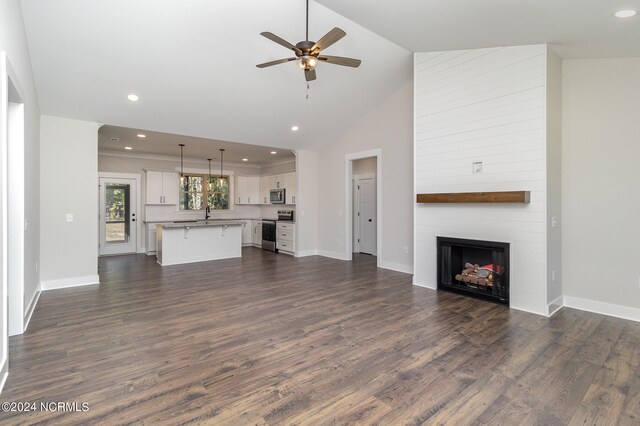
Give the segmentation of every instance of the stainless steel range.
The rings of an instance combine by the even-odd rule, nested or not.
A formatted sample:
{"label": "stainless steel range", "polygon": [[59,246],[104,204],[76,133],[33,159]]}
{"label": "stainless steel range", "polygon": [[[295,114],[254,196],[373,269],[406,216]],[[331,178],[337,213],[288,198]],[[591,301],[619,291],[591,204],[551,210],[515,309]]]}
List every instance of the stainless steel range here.
{"label": "stainless steel range", "polygon": [[262,249],[275,252],[277,251],[276,246],[276,220],[262,220]]}
{"label": "stainless steel range", "polygon": [[293,221],[294,217],[294,210],[278,210],[278,220],[262,220],[262,249],[270,251],[277,252],[276,243],[276,221]]}

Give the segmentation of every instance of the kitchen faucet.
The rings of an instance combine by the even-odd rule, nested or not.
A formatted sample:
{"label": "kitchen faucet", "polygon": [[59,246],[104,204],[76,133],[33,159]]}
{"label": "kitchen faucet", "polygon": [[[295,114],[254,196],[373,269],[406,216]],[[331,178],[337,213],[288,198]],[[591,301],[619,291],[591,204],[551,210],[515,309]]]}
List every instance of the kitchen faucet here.
{"label": "kitchen faucet", "polygon": [[208,220],[209,219],[210,211],[210,207],[208,204],[205,210],[205,220]]}

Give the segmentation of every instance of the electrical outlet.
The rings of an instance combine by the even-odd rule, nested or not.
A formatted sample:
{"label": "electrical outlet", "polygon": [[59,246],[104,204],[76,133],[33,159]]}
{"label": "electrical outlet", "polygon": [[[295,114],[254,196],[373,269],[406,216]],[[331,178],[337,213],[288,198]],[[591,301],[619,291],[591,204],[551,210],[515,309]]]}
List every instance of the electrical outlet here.
{"label": "electrical outlet", "polygon": [[554,216],[552,216],[551,220],[551,224],[552,228],[556,228],[558,223],[557,218]]}
{"label": "electrical outlet", "polygon": [[555,282],[556,280],[556,271],[554,270],[552,270],[551,277],[552,282]]}
{"label": "electrical outlet", "polygon": [[66,216],[66,222],[70,223],[74,221],[74,215],[71,213],[67,213]]}
{"label": "electrical outlet", "polygon": [[408,254],[409,252],[409,250],[407,246],[404,246],[403,248],[403,252],[404,254]]}
{"label": "electrical outlet", "polygon": [[472,173],[483,173],[483,162],[475,162],[473,163],[472,164]]}
{"label": "electrical outlet", "polygon": [[35,265],[35,271],[36,273],[39,272],[39,262],[36,262]]}

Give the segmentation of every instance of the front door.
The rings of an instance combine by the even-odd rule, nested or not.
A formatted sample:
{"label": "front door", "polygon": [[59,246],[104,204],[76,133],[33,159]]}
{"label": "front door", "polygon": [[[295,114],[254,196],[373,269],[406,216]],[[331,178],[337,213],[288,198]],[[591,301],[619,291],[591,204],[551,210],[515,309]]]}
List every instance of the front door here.
{"label": "front door", "polygon": [[137,204],[136,183],[135,179],[111,178],[100,178],[100,255],[111,255],[133,253],[137,252],[137,213],[136,208]]}

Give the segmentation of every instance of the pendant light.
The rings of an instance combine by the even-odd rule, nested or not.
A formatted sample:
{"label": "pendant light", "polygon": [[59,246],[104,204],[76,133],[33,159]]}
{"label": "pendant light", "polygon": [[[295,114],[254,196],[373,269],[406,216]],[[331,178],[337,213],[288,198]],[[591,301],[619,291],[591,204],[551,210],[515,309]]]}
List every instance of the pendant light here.
{"label": "pendant light", "polygon": [[207,188],[209,192],[212,188],[210,187],[212,186],[211,181],[211,163],[212,159],[210,157],[208,160],[207,158],[208,164],[208,173]]}
{"label": "pendant light", "polygon": [[223,158],[225,149],[220,149],[221,156],[220,159],[220,178],[219,178],[221,186],[225,184],[225,180],[223,174]]}
{"label": "pendant light", "polygon": [[179,144],[180,150],[180,184],[185,190],[186,192],[186,181],[183,170],[183,149],[185,145],[186,144]]}

